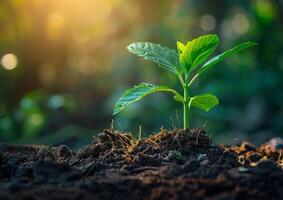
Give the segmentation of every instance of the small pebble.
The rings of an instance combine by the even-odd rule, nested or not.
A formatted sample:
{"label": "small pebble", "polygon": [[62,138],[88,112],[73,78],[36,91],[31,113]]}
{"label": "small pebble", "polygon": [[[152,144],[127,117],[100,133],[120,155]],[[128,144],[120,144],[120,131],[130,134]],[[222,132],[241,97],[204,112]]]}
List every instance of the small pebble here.
{"label": "small pebble", "polygon": [[247,168],[243,167],[239,167],[238,170],[238,171],[242,173],[248,172],[251,171]]}
{"label": "small pebble", "polygon": [[199,154],[197,157],[197,161],[202,161],[207,159],[207,157],[208,159],[207,154]]}
{"label": "small pebble", "polygon": [[211,162],[207,159],[206,159],[200,162],[201,167],[202,166],[206,166]]}

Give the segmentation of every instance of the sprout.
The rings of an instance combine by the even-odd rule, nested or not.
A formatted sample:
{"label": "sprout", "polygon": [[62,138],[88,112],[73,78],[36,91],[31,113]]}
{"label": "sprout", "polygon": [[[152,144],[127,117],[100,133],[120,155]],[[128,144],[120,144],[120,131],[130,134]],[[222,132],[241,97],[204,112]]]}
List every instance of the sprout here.
{"label": "sprout", "polygon": [[222,53],[205,62],[218,45],[219,41],[218,36],[214,34],[208,34],[210,35],[205,35],[188,42],[186,45],[178,41],[177,44],[177,51],[160,45],[149,42],[139,42],[130,44],[127,49],[132,53],[147,60],[150,60],[156,63],[162,68],[168,70],[176,75],[179,79],[183,89],[183,96],[175,90],[166,86],[158,86],[147,83],[142,83],[127,90],[118,101],[115,106],[113,114],[114,115],[118,113],[128,105],[139,100],[148,95],[157,92],[167,92],[172,93],[175,100],[183,104],[183,129],[189,128],[189,115],[191,106],[207,111],[209,111],[214,106],[218,105],[219,101],[217,97],[208,93],[195,96],[190,96],[190,88],[193,82],[205,71],[226,58],[257,44],[254,42],[246,42],[238,45],[233,48]]}

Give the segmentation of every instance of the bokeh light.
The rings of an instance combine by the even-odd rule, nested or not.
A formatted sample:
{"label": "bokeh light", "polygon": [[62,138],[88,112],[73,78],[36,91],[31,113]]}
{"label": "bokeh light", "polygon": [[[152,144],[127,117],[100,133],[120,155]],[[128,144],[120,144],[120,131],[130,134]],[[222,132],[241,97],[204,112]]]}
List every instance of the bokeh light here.
{"label": "bokeh light", "polygon": [[260,19],[265,23],[269,23],[277,17],[278,13],[278,6],[273,2],[275,1],[267,0],[257,0],[255,1],[254,2],[255,10],[257,13]]}
{"label": "bokeh light", "polygon": [[249,22],[246,16],[242,14],[236,14],[234,18],[232,23],[235,31],[236,32],[239,34],[245,34],[249,29]]}
{"label": "bokeh light", "polygon": [[51,97],[48,102],[48,106],[52,108],[53,109],[58,109],[64,105],[64,98],[60,95],[55,95]]}
{"label": "bokeh light", "polygon": [[30,122],[35,126],[37,126],[41,125],[44,121],[44,119],[42,115],[38,113],[34,113],[36,114],[32,114],[30,118]]}
{"label": "bokeh light", "polygon": [[214,16],[207,14],[208,15],[203,15],[200,20],[200,26],[203,30],[208,32],[209,31],[215,30],[214,29],[216,24],[216,20]]}
{"label": "bokeh light", "polygon": [[2,65],[4,69],[9,70],[11,70],[17,67],[18,63],[18,59],[17,59],[16,55],[10,53],[8,54],[4,54],[6,55],[2,56],[1,61],[1,65]]}

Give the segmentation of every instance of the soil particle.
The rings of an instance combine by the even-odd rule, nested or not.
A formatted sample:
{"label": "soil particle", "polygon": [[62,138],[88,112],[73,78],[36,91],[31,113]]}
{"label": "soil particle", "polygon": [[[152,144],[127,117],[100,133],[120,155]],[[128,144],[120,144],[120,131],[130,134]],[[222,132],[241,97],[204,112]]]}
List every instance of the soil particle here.
{"label": "soil particle", "polygon": [[63,159],[67,159],[73,156],[71,150],[66,145],[62,145],[58,147],[57,150],[57,154],[59,158],[65,160]]}
{"label": "soil particle", "polygon": [[50,147],[34,145],[16,145],[0,144],[0,199],[6,200],[25,199],[31,200],[58,199],[82,200],[95,199],[177,199],[208,199],[212,200],[221,199],[283,199],[283,190],[282,151],[277,144],[276,148],[268,143],[258,147],[246,142],[236,146],[228,147],[215,145],[203,130],[197,129],[168,131],[163,129],[158,133],[144,139],[136,140],[128,133],[123,133],[116,130],[109,129],[100,134],[88,145],[75,152],[64,145],[56,147]]}

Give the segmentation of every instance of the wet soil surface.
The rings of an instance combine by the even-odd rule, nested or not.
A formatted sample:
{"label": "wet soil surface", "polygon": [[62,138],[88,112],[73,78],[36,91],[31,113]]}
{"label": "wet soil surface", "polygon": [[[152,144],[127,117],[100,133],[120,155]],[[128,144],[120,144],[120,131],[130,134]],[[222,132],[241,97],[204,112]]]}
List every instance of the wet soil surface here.
{"label": "wet soil surface", "polygon": [[225,200],[234,199],[283,199],[283,159],[282,155],[283,149],[276,149],[274,145],[264,145],[257,147],[245,142],[237,146],[227,147],[214,145],[210,138],[200,128],[190,130],[178,130],[170,131],[162,130],[146,139],[136,140],[129,134],[113,130],[106,130],[95,138],[92,143],[75,152],[71,151],[67,146],[52,147],[27,145],[23,146],[0,144],[0,200],[31,200],[52,199],[56,200],[115,199],[217,199]]}

